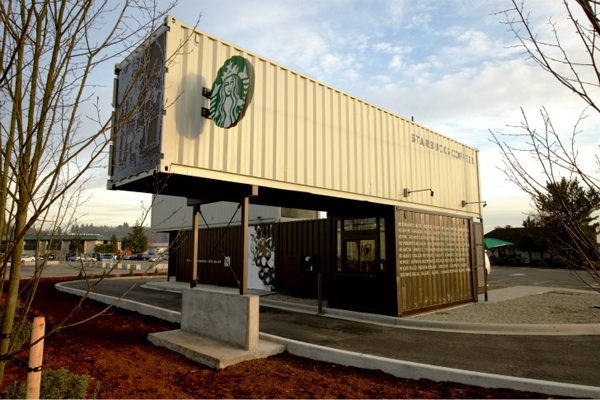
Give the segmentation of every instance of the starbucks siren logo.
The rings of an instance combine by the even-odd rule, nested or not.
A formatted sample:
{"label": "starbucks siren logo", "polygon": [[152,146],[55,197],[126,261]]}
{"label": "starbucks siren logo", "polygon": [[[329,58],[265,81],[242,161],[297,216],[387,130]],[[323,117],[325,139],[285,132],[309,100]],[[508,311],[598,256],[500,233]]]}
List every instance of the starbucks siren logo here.
{"label": "starbucks siren logo", "polygon": [[212,92],[210,102],[210,111],[211,117],[217,126],[224,128],[229,128],[234,126],[242,119],[249,104],[251,102],[254,88],[254,72],[251,62],[240,56],[233,56],[227,60],[219,70],[212,87]]}

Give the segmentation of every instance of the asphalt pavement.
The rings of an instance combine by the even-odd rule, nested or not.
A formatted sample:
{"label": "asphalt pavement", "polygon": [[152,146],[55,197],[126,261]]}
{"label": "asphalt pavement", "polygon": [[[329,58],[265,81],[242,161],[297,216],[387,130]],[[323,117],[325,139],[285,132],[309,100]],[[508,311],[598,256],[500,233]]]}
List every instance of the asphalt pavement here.
{"label": "asphalt pavement", "polygon": [[[415,328],[389,323],[391,317],[376,319],[367,314],[352,313],[324,316],[317,315],[309,310],[305,312],[294,311],[293,307],[279,307],[261,305],[260,318],[260,332],[264,334],[284,339],[291,343],[301,343],[311,349],[306,354],[314,354],[317,359],[327,352],[354,356],[349,363],[361,367],[364,359],[379,361],[374,368],[386,370],[382,365],[388,362],[400,363],[410,371],[428,366],[438,373],[442,371],[462,371],[471,378],[475,377],[479,379],[462,381],[468,383],[535,391],[557,395],[579,397],[600,397],[600,334],[539,335],[463,333],[459,331]],[[104,281],[94,288],[98,300],[110,302],[119,297],[137,281],[136,285],[125,297],[133,304],[148,306],[151,314],[156,310],[167,310],[174,316],[181,311],[181,283],[168,283],[174,291],[150,289],[165,279],[147,279],[143,281],[120,278]],[[74,290],[84,290],[87,285],[79,280],[63,284]],[[497,383],[487,380],[490,376],[503,378]],[[463,378],[446,378],[453,375],[443,375],[442,379],[456,381]]]}
{"label": "asphalt pavement", "polygon": [[491,287],[516,286],[545,286],[558,287],[574,289],[590,289],[595,288],[600,291],[600,284],[583,271],[575,271],[564,269],[534,268],[525,266],[511,267],[497,266],[493,265],[491,275],[489,275],[488,282]]}

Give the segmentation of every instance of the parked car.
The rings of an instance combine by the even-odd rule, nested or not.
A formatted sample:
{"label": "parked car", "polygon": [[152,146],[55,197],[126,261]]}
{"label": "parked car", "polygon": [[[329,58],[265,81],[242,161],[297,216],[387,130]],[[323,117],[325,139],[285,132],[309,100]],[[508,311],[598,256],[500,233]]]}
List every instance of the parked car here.
{"label": "parked car", "polygon": [[150,256],[149,254],[138,254],[137,259],[138,260],[149,260]]}
{"label": "parked car", "polygon": [[66,260],[69,261],[81,261],[81,255],[79,254],[70,254],[69,256],[68,254]]}
{"label": "parked car", "polygon": [[115,260],[115,256],[112,254],[107,253],[103,254],[98,254],[97,259],[99,261],[111,261]]}
{"label": "parked car", "polygon": [[148,261],[152,262],[156,262],[160,260],[162,260],[160,259],[162,258],[157,255],[153,255],[148,258]]}
{"label": "parked car", "polygon": [[83,261],[96,261],[96,257],[94,255],[88,254],[84,254],[83,259],[82,257]]}
{"label": "parked car", "polygon": [[21,262],[34,262],[36,261],[36,257],[34,255],[30,254],[23,253],[21,257]]}

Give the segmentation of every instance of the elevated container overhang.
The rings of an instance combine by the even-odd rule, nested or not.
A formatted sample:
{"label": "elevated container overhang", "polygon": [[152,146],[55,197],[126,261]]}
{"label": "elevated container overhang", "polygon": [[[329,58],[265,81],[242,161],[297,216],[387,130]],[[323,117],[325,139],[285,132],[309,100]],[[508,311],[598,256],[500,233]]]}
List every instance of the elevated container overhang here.
{"label": "elevated container overhang", "polygon": [[[165,25],[141,48],[116,67],[115,100],[115,138],[111,153],[109,189],[165,194],[193,198],[232,200],[252,192],[253,187],[260,188],[252,203],[285,206],[319,210],[339,210],[340,206],[357,207],[362,205],[406,207],[470,217],[480,217],[481,206],[478,150],[457,142],[401,117],[179,22],[176,18],[167,17]],[[211,120],[202,115],[202,108],[210,109],[210,99],[203,95],[203,88],[210,88],[223,62],[235,55],[242,56],[253,65],[255,80],[253,98],[242,120],[230,129],[220,128]]]}

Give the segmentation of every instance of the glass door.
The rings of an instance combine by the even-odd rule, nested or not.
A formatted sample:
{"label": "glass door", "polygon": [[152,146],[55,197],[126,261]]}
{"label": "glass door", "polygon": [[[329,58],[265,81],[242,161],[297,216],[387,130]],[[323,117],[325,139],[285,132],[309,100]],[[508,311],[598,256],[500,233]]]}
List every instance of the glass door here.
{"label": "glass door", "polygon": [[374,239],[357,239],[345,240],[343,262],[343,272],[367,273],[376,271],[376,240]]}

